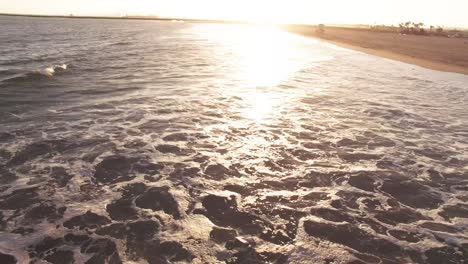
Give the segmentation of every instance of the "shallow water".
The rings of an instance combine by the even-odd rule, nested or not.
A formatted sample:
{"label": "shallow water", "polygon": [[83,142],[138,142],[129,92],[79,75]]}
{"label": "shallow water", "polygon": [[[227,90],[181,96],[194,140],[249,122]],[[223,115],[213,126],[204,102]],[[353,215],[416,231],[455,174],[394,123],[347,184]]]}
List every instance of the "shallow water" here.
{"label": "shallow water", "polygon": [[175,263],[465,263],[468,256],[468,155],[468,76],[429,70],[336,47],[323,42],[260,26],[130,21],[18,18],[0,17],[0,253],[1,264],[16,257],[19,263],[72,263]]}

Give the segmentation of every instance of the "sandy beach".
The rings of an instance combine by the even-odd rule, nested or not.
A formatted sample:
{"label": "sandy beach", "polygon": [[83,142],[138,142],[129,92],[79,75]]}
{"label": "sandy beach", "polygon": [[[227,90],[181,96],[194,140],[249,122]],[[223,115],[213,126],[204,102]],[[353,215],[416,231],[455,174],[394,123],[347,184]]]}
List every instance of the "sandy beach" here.
{"label": "sandy beach", "polygon": [[317,34],[314,27],[306,26],[289,26],[287,31],[320,38],[339,46],[356,50],[371,54],[420,66],[441,71],[461,73],[468,74],[468,39],[464,38],[454,38],[431,36],[427,36],[405,35],[393,33],[374,32],[367,29],[326,27],[324,34]]}

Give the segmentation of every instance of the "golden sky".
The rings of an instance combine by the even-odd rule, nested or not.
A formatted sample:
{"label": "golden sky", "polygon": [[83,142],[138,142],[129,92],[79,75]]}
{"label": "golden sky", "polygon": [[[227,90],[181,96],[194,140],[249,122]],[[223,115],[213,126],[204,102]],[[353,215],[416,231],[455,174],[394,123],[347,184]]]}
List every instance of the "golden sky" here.
{"label": "golden sky", "polygon": [[425,24],[468,27],[468,0],[330,0],[238,0],[0,0],[0,13],[18,13],[68,15],[72,13],[76,15],[155,15],[177,17],[187,17],[217,19],[247,20],[261,22],[290,23],[310,23],[383,24],[395,24],[407,20],[424,22]]}

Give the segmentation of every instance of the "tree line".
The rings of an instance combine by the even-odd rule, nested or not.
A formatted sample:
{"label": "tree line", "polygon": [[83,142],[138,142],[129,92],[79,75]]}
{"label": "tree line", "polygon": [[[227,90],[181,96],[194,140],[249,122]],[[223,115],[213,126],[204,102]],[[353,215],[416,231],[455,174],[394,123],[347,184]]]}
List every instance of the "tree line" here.
{"label": "tree line", "polygon": [[439,26],[436,27],[431,25],[429,28],[424,28],[424,23],[419,23],[408,21],[407,22],[401,23],[399,25],[399,33],[405,34],[422,35],[435,35],[446,36],[447,34],[445,33],[443,28]]}
{"label": "tree line", "polygon": [[381,32],[397,32],[401,34],[418,35],[424,35],[445,36],[449,36],[449,32],[448,32],[443,28],[439,26],[433,26],[425,27],[425,23],[418,22],[420,23],[409,21],[401,23],[397,26],[381,25],[374,25],[370,26],[370,30]]}

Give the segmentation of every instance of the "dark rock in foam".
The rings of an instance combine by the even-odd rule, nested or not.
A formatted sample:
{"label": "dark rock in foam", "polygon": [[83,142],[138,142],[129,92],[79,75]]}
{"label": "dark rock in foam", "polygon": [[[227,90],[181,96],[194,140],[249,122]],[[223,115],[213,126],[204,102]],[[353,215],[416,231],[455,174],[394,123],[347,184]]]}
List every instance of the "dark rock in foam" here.
{"label": "dark rock in foam", "polygon": [[232,240],[237,236],[237,232],[233,229],[216,227],[213,227],[212,231],[210,233],[210,238],[214,241],[220,243],[224,243],[228,241]]}
{"label": "dark rock in foam", "polygon": [[429,219],[416,211],[408,208],[399,208],[394,209],[391,209],[383,211],[377,211],[375,215],[376,218],[380,221],[388,224],[395,225],[399,223],[406,223],[406,224],[414,222],[421,220],[425,220]]}
{"label": "dark rock in foam", "polygon": [[446,247],[441,247],[439,248],[433,248],[428,250],[424,253],[427,259],[427,263],[432,264],[446,264],[465,263],[468,259],[468,251],[466,248]]}
{"label": "dark rock in foam", "polygon": [[187,149],[183,149],[177,146],[173,145],[163,144],[164,145],[160,145],[156,146],[156,149],[160,152],[166,154],[170,153],[171,154],[178,155],[182,156],[190,154],[194,152]]}
{"label": "dark rock in foam", "polygon": [[188,177],[190,178],[194,177],[199,176],[200,169],[196,167],[189,167],[185,168],[178,168],[176,169],[170,174],[171,178],[184,178]]}
{"label": "dark rock in foam", "polygon": [[0,211],[0,230],[4,230],[6,226],[7,223],[6,222],[4,219],[4,216],[2,211]]}
{"label": "dark rock in foam", "polygon": [[129,238],[137,240],[144,240],[151,239],[155,233],[156,234],[159,231],[161,226],[158,222],[150,220],[146,220],[142,221],[137,221],[128,223],[127,226],[128,234],[127,234]]}
{"label": "dark rock in foam", "polygon": [[238,171],[227,168],[224,165],[220,164],[213,164],[208,166],[207,166],[204,172],[208,177],[213,179],[220,180],[230,176],[238,176],[240,175]]}
{"label": "dark rock in foam", "polygon": [[134,200],[126,198],[122,198],[115,201],[114,201],[106,206],[106,210],[109,214],[112,219],[120,221],[121,220],[128,220],[135,219],[138,217],[138,213],[136,209],[134,208],[133,201]]}
{"label": "dark rock in foam", "polygon": [[85,262],[86,264],[111,263],[122,263],[119,255],[117,251],[117,248],[114,242],[108,239],[103,239],[92,239],[88,240],[82,244],[81,249],[81,253],[88,254],[93,254],[92,257]]}
{"label": "dark rock in foam", "polygon": [[423,235],[413,232],[406,231],[402,230],[389,230],[388,233],[399,240],[408,241],[406,242],[415,243],[421,241],[423,237]]}
{"label": "dark rock in foam", "polygon": [[350,177],[348,181],[348,184],[352,186],[360,189],[366,191],[372,192],[374,189],[374,181],[372,177],[368,175],[364,174],[358,174]]}
{"label": "dark rock in foam", "polygon": [[382,158],[383,156],[381,155],[373,154],[358,152],[349,152],[351,153],[345,152],[343,152],[338,154],[339,158],[347,162],[358,162],[364,160],[378,160]]}
{"label": "dark rock in foam", "polygon": [[170,134],[164,137],[163,138],[164,141],[194,141],[194,140],[207,138],[210,137],[206,135],[201,133],[189,133],[179,132],[181,133],[176,133]]}
{"label": "dark rock in foam", "polygon": [[20,165],[24,163],[29,160],[33,159],[39,156],[44,155],[52,151],[53,147],[49,144],[46,142],[38,142],[29,145],[17,152],[9,162],[9,165],[14,165],[12,166]]}
{"label": "dark rock in foam", "polygon": [[120,223],[116,223],[98,229],[96,230],[96,234],[102,235],[104,236],[105,235],[113,237],[119,239],[124,239],[126,236],[128,232],[127,233],[127,228],[126,224]]}
{"label": "dark rock in foam", "polygon": [[15,174],[9,171],[5,168],[0,168],[0,184],[8,184],[14,181],[18,178]]}
{"label": "dark rock in foam", "polygon": [[33,258],[38,258],[36,257],[42,258],[44,257],[53,250],[61,246],[64,242],[62,238],[55,238],[47,236],[41,241],[35,245],[33,245],[28,248],[29,254],[29,256]]}
{"label": "dark rock in foam", "polygon": [[18,228],[13,230],[10,232],[17,234],[21,234],[23,236],[28,235],[34,232],[34,229],[29,227],[20,227]]}
{"label": "dark rock in foam", "polygon": [[426,222],[420,225],[421,227],[435,231],[442,232],[451,233],[455,233],[459,231],[458,229],[452,226],[440,223],[432,222]]}
{"label": "dark rock in foam", "polygon": [[306,179],[299,183],[299,186],[302,187],[314,188],[315,187],[324,187],[331,186],[335,180],[344,176],[344,174],[340,173],[331,172],[329,173],[325,173],[314,171],[310,171],[304,178]]}
{"label": "dark rock in foam", "polygon": [[337,210],[328,208],[314,208],[310,210],[312,215],[320,216],[320,217],[329,221],[336,222],[345,222],[352,223],[354,222],[354,218],[347,214],[342,211]]}
{"label": "dark rock in foam", "polygon": [[281,229],[277,229],[271,222],[250,211],[242,211],[237,208],[237,204],[235,196],[227,197],[210,194],[204,197],[202,204],[205,210],[195,210],[194,213],[203,214],[213,222],[220,226],[237,228],[247,234],[258,235],[263,239],[270,242],[281,245],[289,243],[294,239],[287,235],[287,232]]}
{"label": "dark rock in foam", "polygon": [[0,263],[5,264],[15,264],[17,263],[17,259],[14,256],[0,252]]}
{"label": "dark rock in foam", "polygon": [[308,235],[349,247],[360,252],[371,254],[384,258],[396,259],[405,257],[404,251],[397,245],[389,241],[370,234],[354,225],[348,224],[332,224],[309,221],[304,221],[304,229]]}
{"label": "dark rock in foam", "polygon": [[103,183],[114,183],[118,182],[127,181],[131,179],[130,173],[133,163],[136,162],[136,159],[128,158],[124,156],[119,155],[115,155],[106,158],[102,161],[96,166],[96,170],[94,176],[97,181]]}
{"label": "dark rock in foam", "polygon": [[103,225],[109,224],[111,221],[107,218],[89,211],[85,213],[85,214],[73,217],[69,220],[65,221],[63,225],[67,228],[70,228],[79,227],[79,229],[89,228],[92,229],[99,227]]}
{"label": "dark rock in foam", "polygon": [[177,263],[178,262],[189,263],[193,260],[195,256],[189,251],[183,247],[180,243],[173,241],[166,241],[162,242],[157,240],[152,240],[144,243],[140,243],[132,244],[128,247],[130,259],[135,260],[142,258],[150,263],[161,264]]}
{"label": "dark rock in foam", "polygon": [[45,155],[53,155],[57,153],[61,152],[70,148],[76,147],[76,143],[68,142],[65,140],[60,139],[58,140],[46,140],[32,143],[28,145],[19,151],[15,153],[13,157],[8,163],[8,165],[13,166],[21,165],[26,162]]}
{"label": "dark rock in foam", "polygon": [[427,187],[419,183],[412,181],[407,181],[400,179],[389,179],[384,182],[380,189],[396,198],[400,202],[411,207],[415,208],[434,209],[440,206],[443,201],[439,194],[433,192]]}
{"label": "dark rock in foam", "polygon": [[163,138],[164,141],[188,141],[189,139],[189,134],[187,133],[175,133],[168,135]]}
{"label": "dark rock in foam", "polygon": [[252,248],[245,249],[241,249],[237,252],[232,255],[234,256],[224,261],[228,264],[262,264],[269,263],[282,264],[287,263],[288,257],[282,253],[276,252],[268,252],[270,251],[259,252]]}
{"label": "dark rock in foam", "polygon": [[0,209],[12,210],[23,209],[28,207],[36,203],[37,201],[38,194],[37,193],[37,187],[30,187],[32,188],[28,188],[16,190],[11,193],[11,194],[1,197],[0,202]]}
{"label": "dark rock in foam", "polygon": [[459,203],[459,204],[445,206],[439,214],[447,220],[451,220],[453,218],[457,218],[455,217],[462,218],[468,218],[468,205]]}
{"label": "dark rock in foam", "polygon": [[158,211],[163,210],[164,212],[173,216],[176,218],[180,218],[181,216],[179,210],[179,206],[177,202],[174,198],[170,193],[168,187],[152,187],[136,198],[135,202],[136,206],[141,208],[150,209],[154,211]]}
{"label": "dark rock in foam", "polygon": [[44,259],[45,260],[53,264],[70,264],[75,263],[74,257],[74,253],[72,251],[68,250],[58,250],[56,251],[55,251],[51,254],[46,256]]}
{"label": "dark rock in foam", "polygon": [[59,187],[65,187],[68,183],[71,178],[73,178],[73,176],[67,173],[67,171],[62,167],[54,167],[52,168],[51,169],[51,175],[56,181]]}
{"label": "dark rock in foam", "polygon": [[64,241],[65,241],[74,245],[82,245],[82,244],[92,238],[86,235],[77,234],[69,233],[71,234],[66,234],[64,237]]}
{"label": "dark rock in foam", "polygon": [[25,215],[25,219],[28,221],[36,222],[42,220],[42,219],[46,219],[50,222],[52,222],[62,218],[63,214],[64,213],[66,209],[65,207],[57,208],[52,204],[47,203],[43,203],[39,205],[32,208],[27,211]]}
{"label": "dark rock in foam", "polygon": [[0,142],[6,142],[11,140],[15,138],[16,137],[12,134],[7,132],[0,132]]}
{"label": "dark rock in foam", "polygon": [[338,200],[340,202],[335,202],[337,207],[335,208],[339,208],[341,206],[345,206],[350,208],[357,209],[360,207],[359,200],[362,198],[372,198],[373,196],[374,195],[360,192],[356,192],[340,190],[335,194],[341,198],[342,199]]}
{"label": "dark rock in foam", "polygon": [[122,198],[129,199],[129,198],[133,198],[145,192],[148,188],[144,183],[134,183],[127,185],[122,188]]}
{"label": "dark rock in foam", "polygon": [[234,197],[228,197],[213,195],[208,195],[203,198],[202,204],[209,213],[216,214],[223,214],[237,209],[237,203]]}

